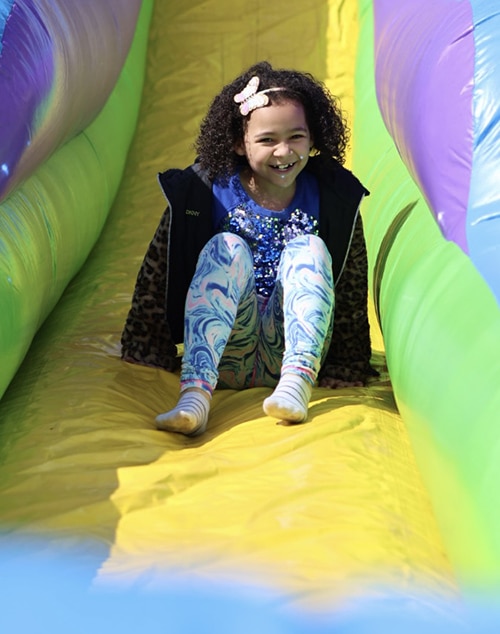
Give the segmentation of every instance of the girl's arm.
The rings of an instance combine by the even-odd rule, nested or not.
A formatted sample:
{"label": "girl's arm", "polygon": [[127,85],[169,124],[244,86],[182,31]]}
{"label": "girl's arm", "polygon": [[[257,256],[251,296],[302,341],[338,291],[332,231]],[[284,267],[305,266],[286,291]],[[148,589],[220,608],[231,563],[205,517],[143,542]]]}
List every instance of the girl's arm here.
{"label": "girl's arm", "polygon": [[180,360],[177,356],[177,348],[171,336],[165,313],[165,306],[167,283],[167,271],[168,263],[167,259],[170,213],[168,207],[162,217],[159,225],[149,246],[138,275],[132,299],[132,303],[121,338],[122,358],[127,361],[163,368],[170,371],[176,370],[180,365]]}
{"label": "girl's arm", "polygon": [[332,341],[325,361],[319,375],[319,385],[330,388],[365,385],[368,377],[379,375],[370,365],[371,348],[367,301],[368,297],[368,263],[361,216],[358,215],[350,248],[343,273],[335,289],[335,314]]}

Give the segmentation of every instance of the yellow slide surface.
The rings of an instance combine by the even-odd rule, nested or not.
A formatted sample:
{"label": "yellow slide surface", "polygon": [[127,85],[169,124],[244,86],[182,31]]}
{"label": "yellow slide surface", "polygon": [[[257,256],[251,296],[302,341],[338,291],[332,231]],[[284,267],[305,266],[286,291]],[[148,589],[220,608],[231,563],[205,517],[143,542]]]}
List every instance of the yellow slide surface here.
{"label": "yellow slide surface", "polygon": [[179,376],[120,361],[119,340],[140,263],[165,206],[155,174],[169,167],[182,167],[192,162],[194,134],[209,103],[222,85],[255,61],[268,58],[273,64],[312,72],[340,96],[351,123],[355,120],[354,85],[358,31],[357,4],[340,0],[303,2],[223,1],[157,2],[153,9],[148,48],[146,76],[138,125],[119,192],[98,244],[37,335],[24,362],[1,402],[0,507],[3,531],[14,536],[41,537],[40,549],[57,552],[81,543],[82,552],[99,551],[94,580],[96,587],[158,587],[169,575],[190,576],[207,583],[228,583],[268,588],[288,605],[323,611],[363,596],[379,596],[397,591],[405,602],[427,608],[456,596],[455,581],[404,425],[398,413],[384,360],[383,343],[372,306],[371,315],[374,361],[382,375],[365,388],[332,390],[314,388],[308,423],[297,426],[282,426],[262,413],[261,403],[271,390],[216,391],[208,432],[196,440],[155,430],[154,416],[176,404]]}

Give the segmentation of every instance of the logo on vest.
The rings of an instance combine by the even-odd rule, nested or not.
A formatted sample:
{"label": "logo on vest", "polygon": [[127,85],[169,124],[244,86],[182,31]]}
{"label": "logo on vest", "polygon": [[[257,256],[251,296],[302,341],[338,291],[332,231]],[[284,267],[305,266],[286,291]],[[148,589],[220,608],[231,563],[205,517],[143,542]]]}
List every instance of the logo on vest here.
{"label": "logo on vest", "polygon": [[192,209],[186,209],[185,214],[191,216],[196,216],[196,217],[200,215],[200,212]]}

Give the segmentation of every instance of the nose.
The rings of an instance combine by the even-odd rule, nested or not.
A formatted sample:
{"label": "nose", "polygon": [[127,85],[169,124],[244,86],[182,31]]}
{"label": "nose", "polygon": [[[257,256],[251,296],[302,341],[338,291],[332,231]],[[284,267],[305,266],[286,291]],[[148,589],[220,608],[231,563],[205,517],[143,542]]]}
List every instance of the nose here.
{"label": "nose", "polygon": [[274,152],[276,156],[282,157],[289,156],[292,152],[292,151],[288,143],[289,142],[283,142],[279,143],[276,147]]}

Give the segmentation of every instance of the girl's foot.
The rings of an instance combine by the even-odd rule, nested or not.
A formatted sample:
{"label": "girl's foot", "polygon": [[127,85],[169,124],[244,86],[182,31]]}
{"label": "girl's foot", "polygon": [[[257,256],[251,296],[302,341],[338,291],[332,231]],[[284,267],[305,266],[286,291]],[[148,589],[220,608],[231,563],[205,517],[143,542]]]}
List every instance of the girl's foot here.
{"label": "girl's foot", "polygon": [[265,413],[269,416],[294,423],[300,423],[305,421],[307,417],[309,403],[312,391],[312,386],[309,381],[296,374],[288,373],[281,377],[277,386],[271,396],[264,400],[263,407]]}
{"label": "girl's foot", "polygon": [[206,429],[210,408],[210,402],[211,398],[208,392],[200,388],[189,388],[181,393],[178,403],[175,408],[156,417],[156,424],[158,429],[166,431],[181,433],[190,437],[201,435]]}

